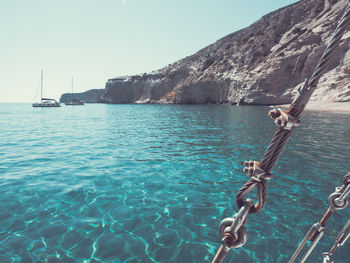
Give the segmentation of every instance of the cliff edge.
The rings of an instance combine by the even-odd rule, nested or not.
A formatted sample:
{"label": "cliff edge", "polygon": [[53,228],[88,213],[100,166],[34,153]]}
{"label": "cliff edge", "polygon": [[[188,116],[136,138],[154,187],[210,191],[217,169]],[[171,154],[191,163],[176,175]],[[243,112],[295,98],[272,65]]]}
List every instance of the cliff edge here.
{"label": "cliff edge", "polygon": [[[256,105],[287,104],[291,102],[295,90],[313,71],[334,30],[348,3],[346,0],[302,0],[294,4],[285,7],[266,15],[250,26],[231,34],[204,48],[193,55],[180,60],[164,68],[146,74],[108,79],[105,89],[100,102],[111,103],[157,103],[196,104],[212,103],[227,104],[252,104]],[[350,100],[350,33],[348,28],[344,34],[339,46],[331,57],[314,93],[311,100],[318,101],[344,102]]]}

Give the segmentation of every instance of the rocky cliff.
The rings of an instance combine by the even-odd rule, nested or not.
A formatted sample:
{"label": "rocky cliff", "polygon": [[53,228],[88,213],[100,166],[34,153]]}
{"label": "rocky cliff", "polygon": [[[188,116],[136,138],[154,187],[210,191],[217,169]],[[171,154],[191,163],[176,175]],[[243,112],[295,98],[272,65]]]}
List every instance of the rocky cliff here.
{"label": "rocky cliff", "polygon": [[89,90],[85,92],[81,93],[65,93],[61,95],[60,100],[61,103],[68,102],[72,101],[73,98],[77,100],[81,100],[86,102],[88,103],[92,103],[101,102],[101,96],[104,94],[105,90],[103,89],[92,89],[94,90]]}
{"label": "rocky cliff", "polygon": [[[115,78],[107,81],[105,91],[101,98],[101,102],[112,103],[192,103],[253,104],[257,105],[290,103],[296,87],[310,76],[348,3],[347,0],[303,0],[294,4],[284,7],[265,16],[250,26],[227,36],[208,46],[191,56],[185,58],[157,71],[142,75]],[[338,48],[330,59],[311,100],[326,101],[350,101],[350,33],[347,29]]]}

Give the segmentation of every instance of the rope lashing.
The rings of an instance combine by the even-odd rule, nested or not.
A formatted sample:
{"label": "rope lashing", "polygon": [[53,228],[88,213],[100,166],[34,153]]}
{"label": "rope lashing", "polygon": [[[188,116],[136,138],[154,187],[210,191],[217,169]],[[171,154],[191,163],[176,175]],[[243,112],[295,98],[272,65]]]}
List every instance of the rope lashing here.
{"label": "rope lashing", "polygon": [[350,231],[346,233],[347,228],[350,226],[350,218],[338,235],[336,239],[335,243],[328,253],[326,252],[322,253],[322,257],[323,263],[334,263],[334,261],[331,261],[330,256],[332,256],[338,247],[343,246],[350,236]]}
{"label": "rope lashing", "polygon": [[[300,125],[299,118],[310,98],[325,67],[326,63],[329,59],[331,55],[338,45],[342,37],[344,31],[350,19],[350,3],[349,3],[333,34],[331,39],[319,61],[309,80],[306,79],[303,86],[299,89],[295,98],[287,110],[276,108],[270,111],[269,114],[276,124],[278,128],[273,137],[263,157],[261,162],[251,161],[245,162],[245,171],[250,178],[236,194],[236,201],[239,211],[236,215],[231,218],[222,220],[219,227],[219,232],[222,244],[213,259],[212,263],[221,263],[224,259],[231,248],[240,247],[244,245],[247,239],[247,233],[245,227],[247,220],[247,215],[251,213],[257,213],[263,209],[267,201],[267,181],[273,177],[270,172],[276,163],[289,139],[294,128]],[[249,199],[244,200],[244,197],[257,186],[258,189],[258,202],[254,203]],[[237,229],[237,220],[243,221],[243,223]]]}
{"label": "rope lashing", "polygon": [[[311,253],[314,248],[325,233],[326,227],[325,227],[327,222],[336,210],[341,210],[347,207],[348,203],[348,197],[350,193],[350,172],[344,176],[343,183],[343,187],[337,187],[334,193],[330,195],[328,200],[329,204],[329,208],[328,209],[320,221],[320,222],[314,224],[310,229],[300,244],[291,258],[289,263],[293,263],[296,259],[308,241],[312,242],[310,246],[302,258],[300,262],[303,263],[308,257]],[[327,257],[327,255],[324,256]]]}

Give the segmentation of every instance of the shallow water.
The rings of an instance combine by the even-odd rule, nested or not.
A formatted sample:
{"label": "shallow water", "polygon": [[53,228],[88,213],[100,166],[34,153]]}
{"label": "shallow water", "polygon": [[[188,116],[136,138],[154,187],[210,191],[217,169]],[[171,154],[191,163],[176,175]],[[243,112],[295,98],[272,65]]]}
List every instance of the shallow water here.
{"label": "shallow water", "polygon": [[[219,246],[218,226],[221,220],[236,213],[235,193],[248,179],[242,171],[242,160],[260,160],[276,128],[267,115],[268,108],[203,105],[115,105],[89,104],[77,107],[65,106],[50,109],[32,108],[30,104],[0,104],[0,262],[210,262]],[[350,115],[305,112],[302,119],[303,124],[295,130],[281,158],[273,170],[274,177],[269,183],[269,200],[264,210],[256,215],[249,215],[247,224],[248,240],[244,247],[230,251],[225,262],[287,262],[311,225],[320,220],[327,207],[328,196],[342,183],[342,178],[350,169],[349,157]],[[330,249],[339,231],[349,218],[350,212],[348,208],[337,212],[329,221],[326,234],[307,262],[321,262],[321,253]],[[333,258],[339,262],[346,262],[349,242],[343,247],[339,248]]]}

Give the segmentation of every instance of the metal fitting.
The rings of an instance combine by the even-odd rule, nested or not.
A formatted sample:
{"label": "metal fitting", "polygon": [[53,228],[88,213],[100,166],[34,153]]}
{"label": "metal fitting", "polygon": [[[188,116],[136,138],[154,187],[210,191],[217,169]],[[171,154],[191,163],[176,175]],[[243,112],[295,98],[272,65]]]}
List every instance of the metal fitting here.
{"label": "metal fitting", "polygon": [[324,252],[323,254],[322,252],[322,259],[323,261],[321,262],[326,263],[336,263],[333,261],[331,261],[330,256],[328,252]]}
{"label": "metal fitting", "polygon": [[313,250],[324,234],[326,228],[322,227],[320,223],[315,223],[310,229],[300,244],[291,258],[289,262],[289,263],[293,263],[296,259],[302,250],[305,245],[306,245],[307,241],[311,241],[312,242],[310,246],[300,261],[302,263],[306,261],[306,260]]}
{"label": "metal fitting", "polygon": [[275,124],[280,128],[287,130],[291,130],[293,127],[300,126],[301,122],[297,119],[285,111],[280,108],[274,108],[268,112],[269,116],[271,116],[272,119],[274,119]]}
{"label": "metal fitting", "polygon": [[347,234],[346,231],[347,229],[350,225],[350,218],[348,221],[341,231],[338,235],[336,239],[336,246],[338,247],[343,246],[348,239],[349,239],[350,235],[350,230]]}
{"label": "metal fitting", "polygon": [[309,89],[309,83],[308,79],[305,79],[304,84],[301,86],[297,88],[297,93],[292,102],[292,106],[293,105],[299,108],[303,109],[307,103],[312,93],[312,90]]}
{"label": "metal fitting", "polygon": [[345,185],[349,185],[350,183],[350,172],[348,173],[344,176],[343,183]]}
{"label": "metal fitting", "polygon": [[229,220],[234,218],[225,218],[220,224],[220,231],[223,231],[223,237],[221,241],[225,247],[230,249],[232,248],[236,248],[241,247],[246,243],[247,239],[247,233],[246,228],[245,226],[241,226],[235,234],[236,235],[231,235],[233,234],[228,231],[230,231],[231,223],[233,223],[234,222]]}
{"label": "metal fitting", "polygon": [[247,199],[242,207],[237,214],[236,214],[231,218],[226,218],[222,220],[219,226],[219,233],[222,238],[223,245],[227,248],[235,248],[243,246],[247,240],[247,233],[245,225],[246,223],[246,218],[253,203],[252,199]]}
{"label": "metal fitting", "polygon": [[[333,201],[337,204],[336,205],[341,207],[344,206],[346,207],[348,202],[348,197],[350,193],[350,185],[347,185],[347,186],[340,196]],[[346,202],[346,206],[345,204]]]}
{"label": "metal fitting", "polygon": [[335,243],[332,247],[329,252],[326,252],[322,253],[322,255],[323,263],[334,263],[334,261],[331,261],[330,256],[332,256],[337,249],[339,247],[343,246],[350,236],[350,232],[346,232],[347,229],[350,225],[350,218],[345,225],[336,238]]}
{"label": "metal fitting", "polygon": [[349,185],[341,187],[337,187],[335,192],[330,195],[328,200],[331,207],[336,210],[340,210],[346,208],[348,204],[348,197],[350,193],[350,183]]}
{"label": "metal fitting", "polygon": [[317,230],[317,235],[322,234],[320,233],[324,233],[325,229],[325,227],[323,227],[320,223],[315,223],[313,226],[313,228],[316,232]]}
{"label": "metal fitting", "polygon": [[269,180],[274,176],[270,173],[266,173],[263,169],[260,168],[260,163],[256,161],[245,161],[244,164],[245,168],[243,170],[250,178],[257,182],[262,182],[262,180]]}

